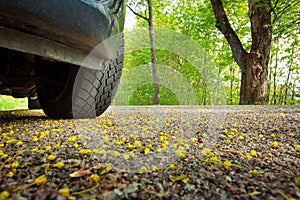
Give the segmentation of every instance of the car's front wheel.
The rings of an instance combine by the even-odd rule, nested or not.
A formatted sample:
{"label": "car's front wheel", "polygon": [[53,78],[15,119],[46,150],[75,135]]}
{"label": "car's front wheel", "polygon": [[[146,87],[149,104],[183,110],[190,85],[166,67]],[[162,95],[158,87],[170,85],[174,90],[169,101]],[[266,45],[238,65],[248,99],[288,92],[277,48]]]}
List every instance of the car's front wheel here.
{"label": "car's front wheel", "polygon": [[37,92],[41,107],[47,116],[51,118],[95,118],[104,112],[108,107],[112,101],[119,83],[123,66],[123,54],[121,53],[114,59],[102,63],[101,69],[91,69],[84,67],[80,67],[70,64],[58,62],[41,61],[35,69],[37,76],[42,77],[37,83]]}

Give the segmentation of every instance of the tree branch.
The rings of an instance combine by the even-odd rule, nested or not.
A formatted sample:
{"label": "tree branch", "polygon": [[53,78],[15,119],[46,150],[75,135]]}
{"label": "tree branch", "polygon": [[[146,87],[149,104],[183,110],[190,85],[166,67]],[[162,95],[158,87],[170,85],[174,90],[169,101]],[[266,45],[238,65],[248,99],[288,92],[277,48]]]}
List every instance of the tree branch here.
{"label": "tree branch", "polygon": [[278,3],[279,5],[279,0],[276,0],[273,7],[272,6],[272,10],[273,12],[276,8],[277,10]]}
{"label": "tree branch", "polygon": [[131,11],[132,13],[141,18],[149,22],[149,18],[146,17],[140,14],[135,11],[128,5],[127,6]]}
{"label": "tree branch", "polygon": [[[282,37],[285,33],[287,38],[288,36],[289,38],[290,33],[294,33],[293,32],[298,30],[297,26],[299,26],[300,24],[300,17],[297,18],[293,21],[289,22],[287,26],[286,24],[282,29],[280,23],[278,27],[274,32],[275,32],[275,38],[277,38]],[[300,31],[296,32],[299,33],[299,32]]]}
{"label": "tree branch", "polygon": [[241,69],[242,71],[244,67],[243,65],[244,63],[243,61],[246,57],[247,52],[246,51],[243,47],[239,38],[231,26],[229,22],[228,18],[226,14],[221,0],[210,0],[212,5],[216,20],[216,26],[222,33],[225,37],[231,47],[232,52],[235,60]]}
{"label": "tree branch", "polygon": [[272,10],[274,14],[274,18],[272,22],[273,23],[274,23],[278,20],[276,19],[280,19],[285,13],[286,15],[286,10],[287,10],[292,7],[295,7],[298,3],[299,5],[300,1],[298,0],[294,0],[293,2],[289,2],[289,5],[285,5],[284,7],[284,2],[281,6],[283,7],[280,11],[278,8],[278,13],[277,11],[276,13],[277,9],[273,9],[272,7]]}

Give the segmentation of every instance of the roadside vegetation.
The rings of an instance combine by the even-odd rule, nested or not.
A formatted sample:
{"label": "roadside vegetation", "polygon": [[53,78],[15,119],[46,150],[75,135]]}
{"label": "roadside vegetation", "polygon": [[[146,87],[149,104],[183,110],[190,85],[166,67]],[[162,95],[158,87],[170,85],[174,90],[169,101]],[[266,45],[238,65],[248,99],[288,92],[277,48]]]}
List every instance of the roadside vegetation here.
{"label": "roadside vegetation", "polygon": [[7,110],[18,109],[22,109],[27,108],[27,99],[25,98],[20,98],[22,99],[16,98],[14,98],[10,96],[0,95],[0,110]]}

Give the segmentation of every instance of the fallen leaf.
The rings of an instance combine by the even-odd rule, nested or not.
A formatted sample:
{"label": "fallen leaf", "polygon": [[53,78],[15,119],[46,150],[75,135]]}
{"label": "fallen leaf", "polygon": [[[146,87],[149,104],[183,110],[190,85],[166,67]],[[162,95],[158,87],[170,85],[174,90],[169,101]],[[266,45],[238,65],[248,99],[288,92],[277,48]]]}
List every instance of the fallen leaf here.
{"label": "fallen leaf", "polygon": [[82,177],[90,174],[91,172],[88,170],[79,170],[81,171],[77,171],[75,172],[70,174],[69,176],[74,178],[77,177]]}
{"label": "fallen leaf", "polygon": [[91,168],[94,169],[102,169],[106,167],[106,165],[102,163],[97,163]]}
{"label": "fallen leaf", "polygon": [[261,194],[261,192],[255,191],[252,192],[248,194],[252,196],[253,196]]}
{"label": "fallen leaf", "polygon": [[171,181],[176,182],[177,181],[181,181],[185,182],[185,183],[189,181],[189,179],[187,175],[185,174],[186,175],[174,176],[170,175],[169,177]]}

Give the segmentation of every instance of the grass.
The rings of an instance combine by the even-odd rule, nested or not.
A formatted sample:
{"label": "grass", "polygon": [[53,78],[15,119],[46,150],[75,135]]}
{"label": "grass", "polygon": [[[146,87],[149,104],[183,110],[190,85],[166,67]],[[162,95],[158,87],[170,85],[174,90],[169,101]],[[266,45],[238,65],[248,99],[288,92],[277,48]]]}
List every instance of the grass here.
{"label": "grass", "polygon": [[0,95],[0,110],[4,110],[21,109],[28,108],[27,98],[15,98],[10,96]]}

